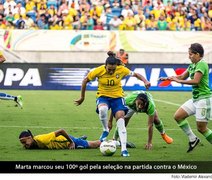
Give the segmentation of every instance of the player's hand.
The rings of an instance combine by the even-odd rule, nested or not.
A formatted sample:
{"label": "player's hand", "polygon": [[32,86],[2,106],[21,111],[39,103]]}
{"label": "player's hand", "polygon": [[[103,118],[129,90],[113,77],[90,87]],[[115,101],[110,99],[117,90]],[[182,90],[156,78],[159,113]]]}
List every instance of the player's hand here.
{"label": "player's hand", "polygon": [[108,121],[108,127],[110,132],[112,130],[112,126],[113,126],[111,121]]}
{"label": "player's hand", "polygon": [[82,103],[84,100],[85,99],[81,97],[80,99],[74,101],[74,104],[78,106],[81,104],[82,104]]}
{"label": "player's hand", "polygon": [[175,76],[173,76],[169,78],[169,80],[174,81],[180,83],[180,79],[179,79]]}
{"label": "player's hand", "polygon": [[75,149],[75,143],[73,141],[71,144],[70,142],[69,149]]}
{"label": "player's hand", "polygon": [[153,145],[151,143],[147,143],[145,146],[145,149],[148,150],[152,150]]}
{"label": "player's hand", "polygon": [[145,88],[148,89],[150,88],[151,84],[149,81],[147,81],[143,84],[145,84]]}

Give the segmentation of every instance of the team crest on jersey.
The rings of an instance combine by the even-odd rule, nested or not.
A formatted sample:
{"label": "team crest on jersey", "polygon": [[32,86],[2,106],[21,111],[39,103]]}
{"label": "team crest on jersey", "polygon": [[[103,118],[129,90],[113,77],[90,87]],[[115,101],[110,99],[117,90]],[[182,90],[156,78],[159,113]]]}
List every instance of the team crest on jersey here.
{"label": "team crest on jersey", "polygon": [[120,77],[120,75],[118,74],[116,74],[116,78],[119,79]]}

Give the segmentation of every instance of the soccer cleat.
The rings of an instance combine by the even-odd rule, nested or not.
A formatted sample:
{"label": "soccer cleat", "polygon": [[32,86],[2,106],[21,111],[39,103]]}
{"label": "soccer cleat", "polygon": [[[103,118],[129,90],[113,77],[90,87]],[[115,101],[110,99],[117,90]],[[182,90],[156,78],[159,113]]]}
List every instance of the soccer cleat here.
{"label": "soccer cleat", "polygon": [[162,136],[162,137],[167,144],[171,144],[173,141],[174,140],[165,133],[164,133],[160,135]]}
{"label": "soccer cleat", "polygon": [[127,148],[136,148],[135,144],[131,142],[127,142],[126,145]]}
{"label": "soccer cleat", "polygon": [[109,133],[108,131],[103,131],[102,135],[100,136],[100,140],[101,142],[105,141]]}
{"label": "soccer cleat", "polygon": [[200,141],[200,139],[196,137],[196,138],[193,142],[189,142],[189,150],[188,148],[187,153],[192,151],[198,144]]}
{"label": "soccer cleat", "polygon": [[16,97],[15,101],[22,109],[23,107],[23,100],[22,95],[21,97],[20,95]]}
{"label": "soccer cleat", "polygon": [[88,138],[86,137],[88,136],[84,135],[78,138],[81,138],[79,139],[85,140]]}
{"label": "soccer cleat", "polygon": [[121,156],[125,157],[129,157],[130,155],[127,150],[125,150],[121,152]]}

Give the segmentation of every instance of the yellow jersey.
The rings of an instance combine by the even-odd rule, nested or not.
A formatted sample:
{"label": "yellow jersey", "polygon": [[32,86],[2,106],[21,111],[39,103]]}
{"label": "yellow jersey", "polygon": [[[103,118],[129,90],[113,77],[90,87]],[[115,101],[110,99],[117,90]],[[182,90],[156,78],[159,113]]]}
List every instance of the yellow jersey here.
{"label": "yellow jersey", "polygon": [[96,95],[97,98],[101,96],[109,97],[114,98],[124,97],[124,93],[122,87],[121,81],[124,77],[129,75],[132,74],[130,70],[124,66],[121,65],[117,66],[115,72],[111,75],[107,73],[105,65],[103,65],[96,68],[89,72],[87,76],[90,81],[95,79],[96,77],[98,80],[98,89]]}
{"label": "yellow jersey", "polygon": [[33,137],[33,138],[36,142],[37,144],[40,149],[69,149],[70,142],[63,136],[61,135],[57,137],[56,137],[54,132],[51,132],[51,133],[39,135]]}

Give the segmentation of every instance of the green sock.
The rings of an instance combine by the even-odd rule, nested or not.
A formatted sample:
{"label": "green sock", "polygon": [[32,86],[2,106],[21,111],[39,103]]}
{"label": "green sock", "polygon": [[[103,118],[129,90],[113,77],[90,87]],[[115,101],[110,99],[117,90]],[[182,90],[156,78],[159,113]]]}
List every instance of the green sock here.
{"label": "green sock", "polygon": [[203,134],[207,141],[211,143],[212,145],[212,130],[208,129],[207,131],[203,133]]}
{"label": "green sock", "polygon": [[188,137],[190,142],[194,141],[196,137],[196,136],[191,129],[187,120],[180,120],[182,121],[177,121],[178,125]]}
{"label": "green sock", "polygon": [[155,128],[162,134],[165,132],[164,129],[163,122],[161,120],[159,124],[155,124]]}
{"label": "green sock", "polygon": [[115,140],[118,140],[119,136],[117,125],[113,136],[114,141]]}

